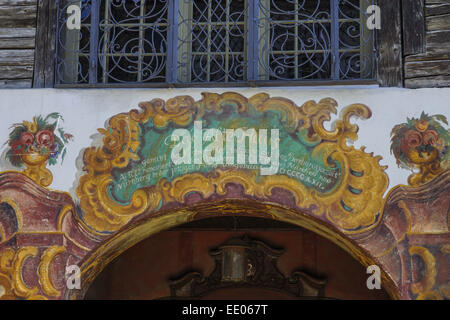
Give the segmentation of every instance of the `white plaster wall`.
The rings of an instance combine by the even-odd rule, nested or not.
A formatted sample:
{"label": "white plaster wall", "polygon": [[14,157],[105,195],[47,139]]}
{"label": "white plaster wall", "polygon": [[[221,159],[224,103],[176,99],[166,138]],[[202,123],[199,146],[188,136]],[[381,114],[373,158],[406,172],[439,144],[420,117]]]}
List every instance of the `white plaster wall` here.
{"label": "white plaster wall", "polygon": [[[308,100],[319,100],[329,96],[337,100],[340,110],[349,104],[358,103],[366,104],[372,111],[372,117],[367,120],[355,120],[360,128],[358,141],[354,143],[356,147],[367,146],[366,152],[372,152],[383,157],[380,163],[388,166],[387,172],[390,181],[388,190],[398,184],[406,184],[409,171],[397,167],[394,156],[390,154],[390,132],[394,125],[405,122],[407,117],[419,117],[423,110],[429,114],[444,114],[450,121],[450,88],[420,89],[379,88],[375,86],[344,86],[342,87],[292,87],[270,88],[197,88],[169,89],[22,89],[0,90],[0,137],[1,147],[0,152],[3,156],[7,146],[2,144],[8,139],[11,125],[26,120],[30,122],[35,115],[45,115],[57,111],[65,118],[63,126],[67,132],[74,135],[74,140],[68,144],[66,157],[62,166],[59,159],[58,164],[49,167],[54,176],[51,189],[68,191],[73,194],[77,173],[76,160],[80,164],[82,149],[92,145],[98,128],[104,128],[107,119],[120,112],[125,112],[138,107],[138,102],[161,98],[165,100],[178,95],[189,95],[197,100],[201,98],[201,93],[206,91],[220,93],[231,91],[240,93],[247,97],[262,92],[268,93],[271,97],[280,96],[293,100],[299,106]],[[1,156],[0,171],[14,169]]]}

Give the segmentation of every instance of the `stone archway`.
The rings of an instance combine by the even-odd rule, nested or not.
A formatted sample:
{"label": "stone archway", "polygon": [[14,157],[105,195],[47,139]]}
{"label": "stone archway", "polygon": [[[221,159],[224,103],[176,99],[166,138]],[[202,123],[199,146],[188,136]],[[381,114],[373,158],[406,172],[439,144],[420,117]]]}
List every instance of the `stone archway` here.
{"label": "stone archway", "polygon": [[[329,98],[317,102],[309,101],[298,107],[291,100],[259,94],[248,99],[239,94],[230,92],[222,94],[205,93],[199,102],[188,96],[176,97],[166,102],[158,99],[140,104],[141,111],[134,110],[111,117],[106,129],[98,129],[103,136],[103,146],[87,148],[84,153],[84,175],[80,178],[77,190],[79,205],[68,194],[48,190],[21,173],[5,172],[0,175],[0,203],[7,203],[8,213],[1,217],[0,268],[0,282],[3,298],[48,299],[81,298],[88,285],[112,259],[137,242],[157,232],[192,220],[217,214],[265,215],[269,218],[296,224],[323,235],[345,249],[364,265],[377,264],[382,271],[383,285],[393,298],[407,299],[449,297],[448,280],[439,265],[448,265],[449,240],[448,219],[450,171],[444,172],[428,183],[416,188],[394,187],[383,200],[388,179],[377,157],[347,145],[346,139],[357,139],[358,126],[350,123],[351,116],[367,118],[371,115],[370,108],[360,104],[351,105],[343,110],[332,131],[326,130],[323,125],[337,109],[337,103]],[[274,164],[268,152],[253,159],[267,159],[261,163],[245,163],[245,156],[252,156],[252,150],[244,144],[244,164],[233,157],[231,161],[202,163],[209,156],[200,149],[200,161],[196,164],[196,135],[200,134],[200,143],[209,139],[201,139],[203,122],[209,128],[232,129],[254,129],[260,135],[253,138],[267,149],[277,144],[280,156],[276,172],[270,175],[262,174],[262,167]],[[177,128],[193,134],[194,165],[187,163],[175,166],[172,155],[175,146],[169,142]],[[81,268],[82,290],[68,289],[65,268],[73,265]],[[278,130],[279,140],[268,138],[267,129]],[[221,149],[216,145],[208,159],[214,159]],[[221,133],[210,131],[218,142]],[[425,225],[420,222],[425,217],[431,222]],[[434,210],[419,205],[425,202]]]}

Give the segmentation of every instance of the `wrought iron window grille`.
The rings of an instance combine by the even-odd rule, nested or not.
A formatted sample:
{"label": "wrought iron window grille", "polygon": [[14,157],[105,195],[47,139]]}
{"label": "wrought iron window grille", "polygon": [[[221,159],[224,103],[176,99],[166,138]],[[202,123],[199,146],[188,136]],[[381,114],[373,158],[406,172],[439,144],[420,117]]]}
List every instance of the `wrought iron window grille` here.
{"label": "wrought iron window grille", "polygon": [[[376,68],[376,50],[374,40],[374,30],[370,30],[365,26],[369,15],[366,10],[376,0],[137,0],[58,0],[57,7],[56,86],[107,86],[111,85],[128,86],[190,86],[210,84],[223,85],[244,85],[262,83],[273,85],[330,81],[355,82],[374,79]],[[80,29],[67,29],[68,16],[67,8],[72,5],[78,6],[81,11]]]}

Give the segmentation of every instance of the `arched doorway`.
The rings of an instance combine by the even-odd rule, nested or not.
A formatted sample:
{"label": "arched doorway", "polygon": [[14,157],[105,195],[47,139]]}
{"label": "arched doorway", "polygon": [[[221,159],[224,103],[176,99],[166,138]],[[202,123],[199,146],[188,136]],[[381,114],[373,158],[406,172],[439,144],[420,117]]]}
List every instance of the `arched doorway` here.
{"label": "arched doorway", "polygon": [[[366,285],[368,275],[365,268],[340,247],[323,237],[313,232],[295,225],[267,219],[242,216],[219,216],[183,224],[179,226],[153,235],[127,250],[107,266],[92,283],[86,294],[85,299],[175,299],[179,298],[247,300],[322,299],[389,299],[389,295],[383,290],[369,290]],[[215,275],[223,279],[222,257],[217,257],[218,252],[217,248],[233,248],[239,251],[240,245],[250,247],[253,243],[261,244],[265,252],[259,250],[251,261],[250,268],[243,270],[247,274],[253,270],[259,270],[258,280],[253,281],[244,279],[230,280],[213,279]],[[306,278],[304,280],[317,286],[318,291],[302,290],[307,284],[299,280],[299,275]],[[195,278],[193,285],[186,285],[191,275]],[[275,278],[279,283],[271,285]]]}

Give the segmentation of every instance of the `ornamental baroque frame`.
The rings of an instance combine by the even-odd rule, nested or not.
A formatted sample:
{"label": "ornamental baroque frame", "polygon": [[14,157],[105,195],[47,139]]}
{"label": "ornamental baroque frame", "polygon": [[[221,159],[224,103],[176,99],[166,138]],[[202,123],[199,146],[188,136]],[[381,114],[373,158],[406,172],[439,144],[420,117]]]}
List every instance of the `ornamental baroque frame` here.
{"label": "ornamental baroque frame", "polygon": [[[445,171],[427,184],[418,187],[396,186],[383,198],[388,185],[388,178],[379,162],[382,158],[347,145],[347,140],[357,140],[358,126],[350,122],[351,117],[370,118],[371,110],[363,104],[353,104],[343,109],[330,132],[323,126],[337,111],[337,102],[330,98],[306,102],[300,107],[290,100],[261,93],[247,99],[238,93],[228,92],[223,94],[205,93],[199,102],[188,96],[180,96],[165,101],[158,99],[138,104],[141,109],[115,115],[109,120],[107,128],[98,130],[103,136],[103,146],[86,148],[83,157],[85,174],[81,177],[77,188],[78,204],[67,193],[49,190],[36,183],[24,173],[5,172],[0,175],[0,203],[9,203],[8,217],[0,221],[2,236],[0,244],[0,284],[3,289],[2,298],[51,299],[82,298],[89,285],[107,264],[131,246],[153,234],[184,223],[221,214],[255,216],[287,222],[307,228],[329,239],[343,248],[365,266],[376,264],[381,268],[383,286],[394,299],[449,298],[449,284],[439,273],[438,264],[448,263],[449,223],[445,210],[449,205],[450,171]],[[141,161],[138,151],[142,141],[139,137],[142,124],[152,121],[155,128],[165,129],[171,122],[181,127],[189,127],[193,122],[208,114],[218,117],[226,108],[232,108],[242,117],[271,110],[279,114],[283,127],[313,145],[313,152],[322,155],[324,163],[331,159],[341,164],[341,174],[331,192],[323,194],[286,175],[259,176],[254,172],[245,169],[227,170],[219,167],[206,173],[194,172],[179,176],[170,181],[162,178],[156,184],[135,190],[128,203],[122,204],[113,199],[109,191],[113,170],[126,168],[132,161]],[[67,289],[64,275],[66,266],[75,264],[81,268],[82,290]],[[420,225],[420,218],[427,214],[434,223],[427,226]],[[432,208],[419,208],[418,203],[428,203]],[[416,263],[412,256],[422,259],[425,263]],[[33,214],[38,207],[44,214]],[[421,279],[416,279],[416,274],[424,274]]]}

